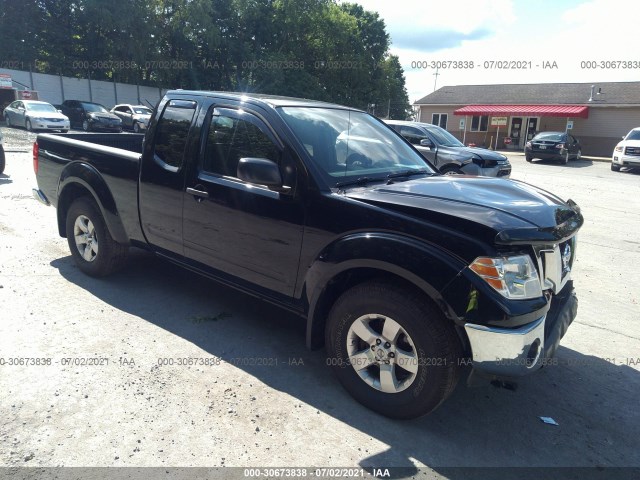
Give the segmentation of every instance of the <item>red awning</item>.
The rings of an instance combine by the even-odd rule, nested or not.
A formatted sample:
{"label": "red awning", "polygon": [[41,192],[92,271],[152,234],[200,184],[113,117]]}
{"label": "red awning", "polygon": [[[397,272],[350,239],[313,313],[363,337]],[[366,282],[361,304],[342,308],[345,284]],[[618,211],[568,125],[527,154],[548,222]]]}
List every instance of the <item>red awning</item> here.
{"label": "red awning", "polygon": [[528,116],[559,117],[588,118],[588,107],[576,105],[468,105],[454,111],[454,115],[480,115],[503,116]]}

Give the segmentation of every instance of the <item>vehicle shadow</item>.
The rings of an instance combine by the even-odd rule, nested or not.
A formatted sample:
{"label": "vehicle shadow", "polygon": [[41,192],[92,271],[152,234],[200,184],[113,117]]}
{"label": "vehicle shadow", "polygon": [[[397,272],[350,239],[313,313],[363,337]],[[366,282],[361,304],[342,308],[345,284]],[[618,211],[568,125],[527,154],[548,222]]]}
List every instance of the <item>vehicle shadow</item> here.
{"label": "vehicle shadow", "polygon": [[566,164],[562,164],[555,160],[544,159],[540,159],[534,158],[532,163],[536,163],[548,165],[554,165],[559,167],[572,168],[583,168],[588,167],[593,165],[594,161],[584,157],[578,160],[571,160]]}
{"label": "vehicle shadow", "polygon": [[7,174],[3,173],[1,174],[0,175],[0,185],[3,184],[8,184],[13,182],[12,178]]}
{"label": "vehicle shadow", "polygon": [[[51,261],[61,276],[117,309],[134,315],[190,342],[207,352],[228,362],[238,358],[278,358],[278,365],[274,367],[236,364],[240,368],[272,388],[284,392],[389,446],[386,451],[371,455],[365,453],[367,445],[362,446],[363,458],[358,462],[362,468],[405,467],[391,474],[398,479],[416,474],[415,462],[426,465],[445,478],[499,478],[495,470],[478,477],[464,467],[582,467],[640,466],[640,410],[638,406],[640,374],[627,359],[601,359],[561,347],[557,356],[559,365],[548,367],[520,382],[516,391],[489,386],[468,389],[462,380],[451,397],[431,415],[412,421],[394,421],[371,412],[352,399],[341,387],[328,367],[324,351],[308,351],[305,347],[304,321],[295,315],[160,260],[145,252],[134,250],[127,269],[105,279],[95,279],[82,274],[69,256]],[[560,426],[544,424],[539,416],[552,417]],[[292,358],[303,362],[293,366],[286,364]]]}

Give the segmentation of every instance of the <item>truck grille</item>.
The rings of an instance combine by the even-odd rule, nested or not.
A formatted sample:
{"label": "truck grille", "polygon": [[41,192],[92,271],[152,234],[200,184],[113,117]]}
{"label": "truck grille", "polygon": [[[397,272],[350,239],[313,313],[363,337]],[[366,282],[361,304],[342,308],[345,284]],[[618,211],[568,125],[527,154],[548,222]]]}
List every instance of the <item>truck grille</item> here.
{"label": "truck grille", "polygon": [[571,271],[575,259],[576,249],[576,236],[562,243],[547,247],[538,247],[534,248],[538,263],[539,270],[541,274],[543,290],[551,289],[555,294],[559,293],[570,278]]}
{"label": "truck grille", "polygon": [[626,147],[625,150],[625,154],[627,155],[640,156],[640,147]]}

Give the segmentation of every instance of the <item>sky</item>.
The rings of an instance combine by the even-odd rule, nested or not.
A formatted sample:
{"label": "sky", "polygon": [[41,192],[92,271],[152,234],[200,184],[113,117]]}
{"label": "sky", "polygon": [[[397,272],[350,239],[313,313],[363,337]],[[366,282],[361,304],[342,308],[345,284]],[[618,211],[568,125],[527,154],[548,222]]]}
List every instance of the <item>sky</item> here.
{"label": "sky", "polygon": [[[398,55],[405,73],[407,90],[412,103],[442,86],[479,84],[580,82],[591,83],[610,81],[640,81],[640,24],[637,20],[640,9],[640,0],[448,0],[352,0],[369,10],[376,11],[385,22],[392,41],[391,53]],[[436,62],[458,61],[459,68],[439,68],[436,75]],[[499,62],[511,66],[518,62],[527,69],[496,69]],[[617,61],[628,61],[628,66],[636,68],[623,68]],[[619,68],[611,68],[612,63]],[[587,68],[594,65],[599,68]]]}

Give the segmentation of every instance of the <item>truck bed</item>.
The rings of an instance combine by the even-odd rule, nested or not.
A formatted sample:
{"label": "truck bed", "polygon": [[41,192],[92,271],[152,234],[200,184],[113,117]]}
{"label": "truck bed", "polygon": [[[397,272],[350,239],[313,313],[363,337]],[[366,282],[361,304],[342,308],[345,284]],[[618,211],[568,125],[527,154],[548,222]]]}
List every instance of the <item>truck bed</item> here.
{"label": "truck bed", "polygon": [[91,193],[99,196],[103,193],[113,198],[106,199],[104,205],[113,205],[109,211],[103,211],[106,221],[110,222],[112,216],[119,216],[128,233],[127,237],[119,236],[119,241],[144,240],[139,224],[138,206],[138,179],[144,134],[102,133],[83,133],[51,134],[38,134],[37,141],[39,152],[38,180],[42,191],[46,193],[48,202],[57,207],[59,202],[59,195],[67,175],[84,177],[98,171],[106,184],[103,192]]}

